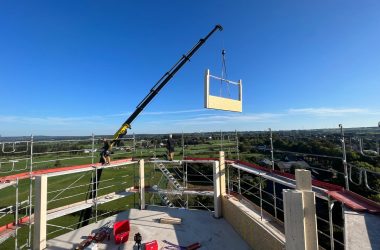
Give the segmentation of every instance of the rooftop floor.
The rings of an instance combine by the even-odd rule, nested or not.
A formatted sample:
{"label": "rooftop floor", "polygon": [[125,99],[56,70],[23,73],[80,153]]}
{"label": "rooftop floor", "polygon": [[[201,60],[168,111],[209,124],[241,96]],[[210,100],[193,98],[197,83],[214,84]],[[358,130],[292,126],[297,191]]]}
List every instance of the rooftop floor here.
{"label": "rooftop floor", "polygon": [[[171,243],[182,246],[187,246],[196,242],[200,243],[202,247],[199,249],[250,249],[248,245],[234,230],[228,222],[223,219],[215,219],[210,212],[197,210],[190,210],[153,206],[149,206],[147,210],[131,209],[87,226],[70,232],[47,241],[48,249],[75,249],[76,245],[84,240],[89,235],[94,232],[100,227],[110,221],[118,221],[128,219],[130,220],[131,228],[128,241],[122,245],[115,245],[111,237],[110,241],[106,240],[102,243],[98,243],[98,249],[138,249],[134,245],[133,236],[138,232],[142,235],[143,243],[148,242],[156,239],[160,249],[169,245],[163,242],[165,240]],[[180,225],[160,224],[157,220],[163,217],[173,217],[182,218],[182,222]]]}

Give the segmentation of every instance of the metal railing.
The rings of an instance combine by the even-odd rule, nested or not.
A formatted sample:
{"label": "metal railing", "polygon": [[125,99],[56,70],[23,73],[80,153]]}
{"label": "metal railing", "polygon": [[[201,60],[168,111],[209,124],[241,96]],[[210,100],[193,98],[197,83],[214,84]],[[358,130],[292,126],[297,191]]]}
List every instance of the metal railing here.
{"label": "metal railing", "polygon": [[[227,183],[228,193],[235,192],[258,206],[261,220],[264,218],[264,211],[272,216],[278,221],[283,223],[283,217],[279,216],[279,212],[283,214],[284,213],[283,206],[283,199],[276,194],[275,190],[283,185],[272,180],[266,180],[265,176],[257,175],[241,170],[241,175],[245,176],[244,178],[240,178],[237,172],[231,164],[227,168]],[[334,249],[335,243],[344,247],[344,242],[341,241],[334,236],[334,228],[339,230],[344,231],[344,227],[333,223],[331,215],[328,220],[317,215],[318,234],[322,235],[328,238],[330,242],[330,249]],[[321,223],[327,223],[329,230],[328,234],[319,229],[322,227]],[[270,183],[273,183],[272,187],[272,192],[269,192],[266,187],[270,187]],[[246,179],[249,175],[253,178],[249,181]],[[230,168],[233,168],[234,171],[231,172]],[[330,209],[327,213],[331,213]],[[256,176],[256,179],[252,177]],[[324,202],[321,199],[320,202]]]}
{"label": "metal railing", "polygon": [[[34,208],[33,201],[34,197],[33,190],[34,181],[32,178],[32,172],[37,169],[39,170],[67,166],[86,164],[93,164],[98,161],[96,153],[102,146],[94,135],[85,139],[41,140],[37,140],[31,135],[30,140],[14,141],[6,141],[0,142],[0,178],[5,177],[10,174],[25,172],[29,173],[30,178],[22,180],[17,179],[9,185],[6,183],[0,183],[0,189],[2,193],[7,195],[6,201],[2,198],[2,203],[7,201],[12,201],[10,188],[14,187],[16,191],[14,205],[3,203],[0,212],[0,220],[2,224],[13,223],[15,226],[12,234],[14,238],[14,245],[15,249],[31,248],[32,241],[32,217]],[[91,182],[75,185],[84,180],[85,174],[81,176],[61,189],[51,190],[48,194],[53,196],[48,202],[49,208],[53,208],[55,202],[58,206],[66,201],[70,203],[77,200],[81,200],[88,192],[85,187],[99,186]],[[136,141],[134,136],[133,137],[121,139],[127,145],[116,148],[116,152],[112,157],[133,157],[136,146]],[[104,186],[97,188],[96,192],[103,193],[118,188],[123,185],[127,185],[125,181],[114,178],[110,178],[99,181]],[[27,218],[27,224],[24,230],[27,230],[27,237],[22,239],[18,233],[19,228],[21,227],[19,218]],[[0,234],[0,246],[10,240],[7,235],[3,237]],[[20,188],[23,188],[21,197],[20,194]],[[119,179],[127,176],[118,176]],[[94,199],[94,203],[97,203],[97,199]],[[25,241],[21,245],[19,241]],[[128,147],[129,151],[123,150]],[[26,192],[30,195],[25,197]]]}
{"label": "metal railing", "polygon": [[[31,176],[33,170],[90,163],[94,164],[97,160],[97,153],[102,146],[96,136],[91,136],[76,140],[37,140],[32,136],[27,140],[23,140],[12,142],[0,142],[1,153],[0,164],[0,175],[24,172],[29,172]],[[310,166],[311,169],[328,172],[342,176],[351,184],[362,186],[373,192],[380,193],[373,184],[373,179],[379,178],[380,173],[356,166],[352,163],[348,163],[344,153],[345,141],[342,126],[341,129],[341,146],[342,156],[306,153],[275,149],[273,145],[275,141],[271,130],[269,135],[272,170],[275,163],[275,154],[296,154],[301,156],[337,160],[342,161],[343,171],[331,168],[325,169],[321,167]],[[202,145],[190,145],[184,142],[189,139],[182,133],[180,158],[193,157],[219,157],[219,150],[226,151],[226,158],[235,159],[240,159],[238,132],[228,133],[221,132],[210,134],[212,138],[208,138]],[[240,168],[236,173],[231,175],[228,167],[228,192],[235,190],[243,195],[250,195],[258,199],[261,208],[272,207],[275,219],[279,217],[279,213],[283,213],[282,206],[282,200],[276,192],[276,185],[273,181],[272,187],[273,193],[271,194],[263,188],[261,184],[251,187],[241,178],[244,173],[240,173]],[[102,193],[119,185],[126,185],[125,180],[114,183],[115,179],[108,178],[100,181],[96,185],[92,182],[84,184],[80,182],[85,178],[79,176],[63,188],[49,191],[52,198],[49,202],[49,207],[53,203],[58,203],[85,195],[85,190],[67,195],[65,194],[91,186],[97,186],[101,182],[103,186],[92,191]],[[31,217],[33,213],[33,181],[31,177],[29,180],[22,180],[16,185],[8,187],[8,191],[12,187],[17,189],[29,187],[28,196],[22,195],[18,197],[19,201],[0,210],[0,220],[18,223],[13,217],[17,209],[18,216],[23,215]],[[125,145],[115,149],[114,158],[125,156],[157,156],[165,153],[165,148],[160,148],[157,144],[150,147],[139,146],[135,136],[122,139]],[[193,185],[198,181],[193,178],[202,177],[199,183],[207,182],[212,183],[212,175],[203,173],[184,162],[182,167],[174,166],[171,170],[179,179],[185,188],[189,188],[189,179],[193,179]],[[210,206],[199,201],[195,201],[190,205],[187,197],[175,195],[171,199],[182,202],[175,204],[180,207],[193,208],[200,208],[212,210]],[[31,231],[32,223],[29,218],[28,238],[23,246],[17,243],[19,235],[15,237],[15,245],[20,248],[31,246]],[[335,238],[330,235],[330,241],[341,245],[345,245]],[[319,217],[318,221],[325,224],[326,220]],[[343,230],[338,224],[331,227]],[[320,231],[319,233],[325,236],[326,232]],[[98,205],[94,199],[96,210]],[[100,216],[96,212],[95,217]],[[264,198],[271,197],[271,199]]]}
{"label": "metal railing", "polygon": [[[346,144],[346,139],[344,133],[344,129],[342,124],[339,124],[340,132],[340,143],[342,155],[341,157],[333,155],[319,154],[300,152],[291,151],[287,150],[275,149],[273,145],[273,140],[272,131],[273,130],[269,129],[269,133],[270,147],[263,149],[263,151],[271,151],[271,156],[272,169],[274,169],[275,161],[274,157],[274,153],[286,155],[292,155],[313,158],[319,159],[320,158],[334,160],[340,160],[342,163],[343,171],[336,170],[331,167],[327,169],[317,167],[313,166],[308,166],[307,169],[329,172],[335,175],[339,175],[343,177],[346,189],[349,190],[351,183],[357,186],[362,186],[364,182],[364,188],[372,192],[380,193],[380,190],[376,189],[375,187],[371,187],[370,183],[379,178],[380,178],[380,173],[371,170],[366,168],[355,166],[354,163],[349,163],[347,159]],[[360,146],[360,150],[361,154],[367,156],[363,153],[363,138],[359,138]],[[357,180],[354,180],[353,176],[353,172],[357,172],[358,174]],[[378,155],[376,156],[369,156],[370,158],[379,157]],[[373,177],[369,180],[368,176],[372,176]]]}

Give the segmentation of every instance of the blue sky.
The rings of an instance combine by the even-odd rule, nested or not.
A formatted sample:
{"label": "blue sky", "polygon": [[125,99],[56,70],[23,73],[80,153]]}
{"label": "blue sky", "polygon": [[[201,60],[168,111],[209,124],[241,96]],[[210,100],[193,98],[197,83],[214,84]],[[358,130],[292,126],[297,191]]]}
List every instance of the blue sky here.
{"label": "blue sky", "polygon": [[[175,62],[218,23],[223,25],[225,31],[214,34],[192,59],[158,95],[132,125],[132,132],[141,133],[195,132],[200,131],[284,129],[335,128],[342,122],[346,127],[367,126],[376,126],[380,118],[380,2],[375,0],[357,1],[338,0],[334,1],[145,1],[17,1],[4,1],[0,1],[0,84],[1,88],[0,125],[0,134],[4,136],[21,135],[64,135],[113,134],[155,83]],[[203,77],[205,69],[209,68],[214,75],[221,75],[221,51],[224,47],[227,52],[226,58],[228,78],[232,80],[243,79],[243,110],[241,114],[203,109]]]}

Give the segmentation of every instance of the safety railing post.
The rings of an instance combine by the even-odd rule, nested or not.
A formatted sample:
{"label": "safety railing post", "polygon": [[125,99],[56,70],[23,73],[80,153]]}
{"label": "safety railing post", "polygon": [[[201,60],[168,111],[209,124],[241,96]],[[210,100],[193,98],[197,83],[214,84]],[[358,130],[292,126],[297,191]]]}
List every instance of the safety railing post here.
{"label": "safety railing post", "polygon": [[133,157],[137,156],[136,155],[136,137],[134,132],[133,134]]}
{"label": "safety railing post", "polygon": [[32,179],[33,163],[33,150],[34,140],[33,135],[31,135],[30,152],[30,157],[29,182],[29,210],[28,229],[28,248],[31,248],[32,244],[31,245],[32,239],[32,223],[31,219],[32,215],[32,205],[33,183]]}
{"label": "safety railing post", "polygon": [[238,169],[238,192],[241,196],[241,176],[240,169]]}
{"label": "safety railing post", "polygon": [[334,250],[334,234],[333,221],[332,212],[334,204],[334,201],[331,200],[330,196],[328,196],[328,201],[329,217],[329,225],[330,241],[330,249],[333,250]]}
{"label": "safety railing post", "polygon": [[186,187],[186,178],[185,173],[186,175],[185,170],[185,164],[182,162],[180,163],[182,167],[182,186],[185,187]]}
{"label": "safety railing post", "polygon": [[237,160],[240,160],[239,144],[239,140],[237,130],[235,130],[236,142],[236,148],[237,156]]}
{"label": "safety railing post", "polygon": [[262,179],[260,175],[259,177],[259,186],[260,202],[260,216],[262,221],[263,217],[263,211],[262,204],[263,206],[262,199]]}
{"label": "safety railing post", "polygon": [[273,137],[271,128],[269,128],[270,136],[270,144],[271,156],[271,160],[272,170],[274,170],[274,154],[273,141]]}
{"label": "safety railing post", "polygon": [[275,217],[277,220],[277,199],[276,188],[276,184],[273,180],[272,184],[273,182],[273,191],[274,207],[274,211]]}
{"label": "safety railing post", "polygon": [[95,144],[95,138],[93,132],[92,135],[92,144],[91,155],[92,161],[91,163],[93,166],[94,162],[94,158]]}
{"label": "safety railing post", "polygon": [[[273,137],[271,128],[269,128],[270,135],[270,139],[271,155],[271,160],[272,170],[274,170],[274,152],[273,141]],[[275,182],[272,182],[273,188],[273,194],[274,208],[275,218],[277,218],[277,202],[276,187]]]}
{"label": "safety railing post", "polygon": [[349,181],[348,176],[347,161],[346,154],[345,141],[343,128],[342,124],[339,124],[339,126],[341,131],[341,135],[342,153],[342,159],[344,170],[345,187],[348,191],[349,189]]}
{"label": "safety railing post", "polygon": [[30,174],[32,173],[33,169],[33,143],[34,145],[33,135],[31,135],[31,139],[29,140],[31,140],[30,147],[30,169],[29,167]]}
{"label": "safety railing post", "polygon": [[[240,169],[238,169],[238,193],[241,194],[241,180],[240,182],[241,176]],[[237,138],[237,147],[238,147],[238,143],[239,143]],[[238,160],[240,160],[239,157],[239,153],[238,154]],[[238,152],[239,152],[239,150],[238,148]]]}
{"label": "safety railing post", "polygon": [[231,166],[227,165],[227,190],[229,196],[230,194],[230,167]]}
{"label": "safety railing post", "polygon": [[223,151],[223,133],[221,129],[220,134],[220,147],[221,147],[220,151]]}
{"label": "safety railing post", "polygon": [[182,145],[182,159],[186,158],[185,157],[185,152],[184,139],[184,135],[182,130],[181,145],[182,143],[181,147]]}
{"label": "safety railing post", "polygon": [[18,232],[19,220],[18,216],[19,204],[19,180],[17,177],[15,187],[16,187],[15,200],[16,198],[15,211],[15,250],[19,249],[18,248]]}
{"label": "safety railing post", "polygon": [[[95,194],[94,196],[93,194],[95,206],[95,222],[98,222],[98,204],[97,200],[98,194],[98,170],[99,169],[95,168],[95,181],[94,181],[93,176],[93,172],[92,174],[92,178],[93,182],[96,182],[95,183],[95,191],[94,189]],[[92,182],[92,188],[94,187],[94,183],[93,184]]]}
{"label": "safety railing post", "polygon": [[186,198],[187,196],[186,203],[186,209],[189,209],[189,196],[187,193]]}
{"label": "safety railing post", "polygon": [[188,186],[188,166],[186,161],[185,166],[185,184],[184,186],[187,190]]}

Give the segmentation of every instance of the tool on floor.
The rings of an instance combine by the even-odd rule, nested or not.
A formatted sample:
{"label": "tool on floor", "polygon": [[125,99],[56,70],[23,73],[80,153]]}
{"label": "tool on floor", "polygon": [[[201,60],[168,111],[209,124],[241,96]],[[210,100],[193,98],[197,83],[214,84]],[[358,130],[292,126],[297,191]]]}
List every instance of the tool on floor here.
{"label": "tool on floor", "polygon": [[85,249],[92,243],[100,243],[102,242],[107,238],[109,241],[112,230],[113,224],[115,222],[111,221],[108,221],[107,223],[102,226],[94,233],[88,236],[87,237],[87,238],[80,243],[78,245],[75,249],[77,250],[81,250]]}
{"label": "tool on floor", "polygon": [[136,233],[134,237],[135,245],[137,245],[137,249],[141,249],[141,245],[142,237],[140,233],[138,233],[140,232]]}

